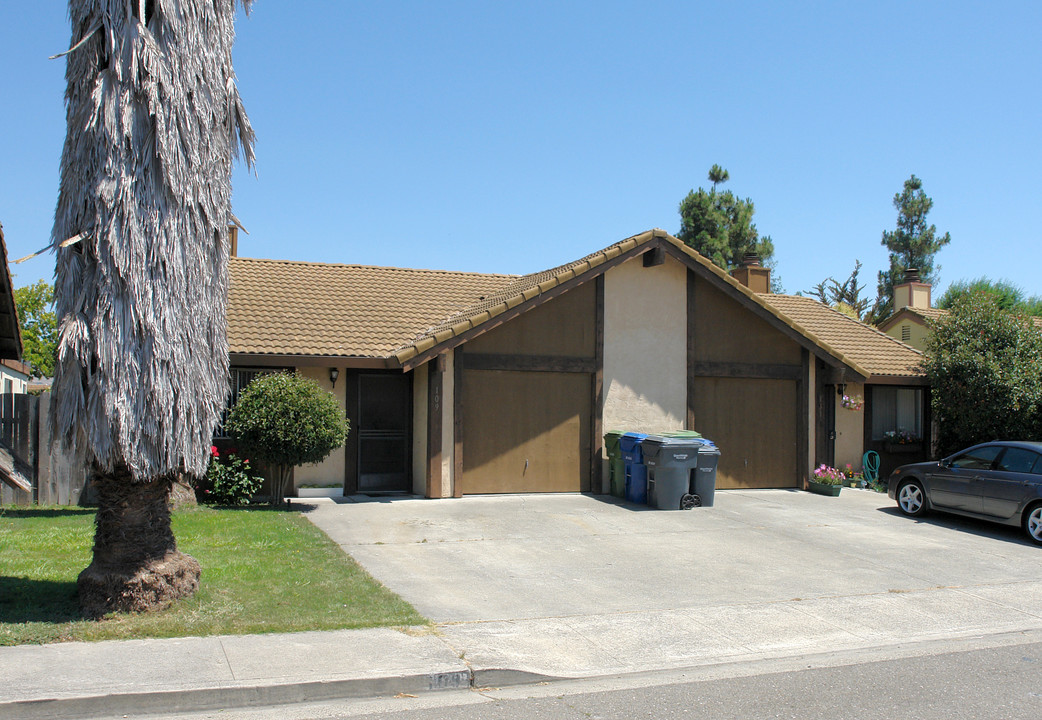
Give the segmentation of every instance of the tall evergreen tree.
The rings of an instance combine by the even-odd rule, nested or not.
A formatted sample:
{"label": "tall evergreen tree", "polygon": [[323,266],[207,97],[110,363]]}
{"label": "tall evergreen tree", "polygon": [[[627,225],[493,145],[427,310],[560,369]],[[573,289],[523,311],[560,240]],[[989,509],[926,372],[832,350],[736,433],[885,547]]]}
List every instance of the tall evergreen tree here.
{"label": "tall evergreen tree", "polygon": [[714,164],[709,171],[708,178],[713,185],[708,191],[703,188],[691,191],[680,203],[681,226],[677,237],[721,268],[729,270],[738,265],[746,253],[754,251],[765,266],[774,268],[774,247],[770,236],[760,236],[753,221],[754,205],[750,198],[741,199],[730,191],[718,192],[717,186],[730,180],[728,170]]}
{"label": "tall evergreen tree", "polygon": [[903,191],[894,195],[893,204],[898,211],[897,226],[894,231],[883,231],[881,244],[889,250],[889,269],[878,273],[878,296],[872,311],[873,322],[880,322],[894,312],[893,301],[893,286],[903,282],[906,270],[916,268],[922,281],[936,285],[939,279],[939,266],[934,266],[935,254],[950,242],[949,232],[939,237],[935,225],[927,225],[926,217],[934,203],[922,189],[922,181],[913,174],[904,183]]}
{"label": "tall evergreen tree", "polygon": [[[200,572],[198,562],[177,550],[167,500],[173,480],[182,471],[201,476],[206,470],[213,431],[227,396],[228,359],[226,321],[232,159],[241,149],[251,165],[253,134],[235,87],[231,53],[236,0],[69,0],[74,47],[67,53],[67,136],[61,161],[60,186],[52,238],[56,254],[55,303],[60,332],[52,404],[52,429],[58,440],[85,453],[99,497],[92,562],[77,579],[81,608],[92,617],[114,610],[150,610],[196,591]],[[239,0],[247,10],[252,0]]]}

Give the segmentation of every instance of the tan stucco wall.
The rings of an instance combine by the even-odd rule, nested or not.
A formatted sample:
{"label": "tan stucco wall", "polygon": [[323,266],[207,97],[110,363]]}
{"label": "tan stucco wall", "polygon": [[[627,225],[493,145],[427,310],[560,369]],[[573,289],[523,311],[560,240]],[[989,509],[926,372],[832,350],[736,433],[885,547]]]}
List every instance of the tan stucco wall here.
{"label": "tan stucco wall", "polygon": [[[303,484],[321,485],[334,484],[342,487],[345,479],[345,448],[342,446],[335,450],[322,462],[310,465],[298,466],[294,469],[294,492]],[[344,378],[344,369],[340,368],[340,377],[334,389],[329,378],[329,366],[297,368],[300,374],[316,381],[320,388],[334,393],[342,410],[346,411],[346,382]]]}
{"label": "tan stucco wall", "polygon": [[644,432],[683,429],[686,418],[687,386],[686,284],[687,269],[668,255],[664,264],[648,268],[637,258],[609,270],[604,277],[604,399],[602,421],[604,431],[619,429]]}
{"label": "tan stucco wall", "polygon": [[905,317],[885,331],[888,335],[902,341],[902,328],[906,326],[909,327],[909,339],[906,343],[921,351],[925,350],[927,340],[930,333],[929,328],[916,317]]}
{"label": "tan stucco wall", "polygon": [[412,435],[412,492],[424,496],[426,489],[426,482],[428,410],[427,406],[428,386],[428,364],[416,368],[413,372],[413,409],[412,416],[413,420]]}
{"label": "tan stucco wall", "polygon": [[[835,393],[832,398],[835,403],[835,428],[836,436],[834,448],[836,468],[845,469],[846,464],[850,463],[855,471],[861,471],[864,441],[864,424],[865,410],[850,410],[841,406],[842,397]],[[846,394],[852,397],[858,396],[864,399],[865,395],[864,385],[860,383],[848,383],[846,387]]]}
{"label": "tan stucco wall", "polygon": [[[807,469],[805,478],[796,478],[801,482],[805,479],[813,476],[813,471],[816,467],[815,462],[817,455],[816,409],[817,405],[816,401],[817,385],[816,379],[817,369],[817,363],[811,355],[808,365],[808,382],[805,390],[807,394],[807,400],[806,404],[807,410],[806,424],[807,430],[807,456],[805,465]],[[800,449],[797,446],[797,457]]]}

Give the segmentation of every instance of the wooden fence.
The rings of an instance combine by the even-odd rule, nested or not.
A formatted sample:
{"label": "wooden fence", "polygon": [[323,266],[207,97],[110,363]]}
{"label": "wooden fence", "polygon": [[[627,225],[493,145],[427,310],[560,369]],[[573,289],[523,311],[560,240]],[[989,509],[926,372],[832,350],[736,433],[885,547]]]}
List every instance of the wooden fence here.
{"label": "wooden fence", "polygon": [[0,483],[0,505],[78,505],[87,481],[85,464],[69,455],[52,450],[48,442],[49,430],[47,421],[50,403],[50,393],[45,393],[39,396],[22,394],[0,394],[0,437],[16,456],[31,469],[32,492],[16,490]]}

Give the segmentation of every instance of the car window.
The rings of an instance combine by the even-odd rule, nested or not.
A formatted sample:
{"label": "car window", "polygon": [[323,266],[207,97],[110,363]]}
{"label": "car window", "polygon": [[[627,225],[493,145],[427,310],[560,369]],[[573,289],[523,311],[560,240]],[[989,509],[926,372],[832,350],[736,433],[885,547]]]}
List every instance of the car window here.
{"label": "car window", "polygon": [[1022,448],[1009,448],[1004,454],[997,465],[997,469],[1011,472],[1022,473],[1030,473],[1035,472],[1042,473],[1042,463],[1039,462],[1041,457],[1038,453]]}
{"label": "car window", "polygon": [[1000,446],[983,446],[964,453],[954,458],[951,465],[953,468],[984,470],[989,470],[999,453],[1003,448]]}

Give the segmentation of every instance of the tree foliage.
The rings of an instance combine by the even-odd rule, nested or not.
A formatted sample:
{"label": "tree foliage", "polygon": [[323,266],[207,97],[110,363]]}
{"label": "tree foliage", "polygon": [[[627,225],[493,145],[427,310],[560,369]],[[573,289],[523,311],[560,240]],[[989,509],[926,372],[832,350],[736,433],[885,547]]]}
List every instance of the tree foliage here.
{"label": "tree foliage", "polygon": [[15,289],[14,293],[23,343],[23,360],[31,365],[34,377],[52,377],[54,369],[57,341],[57,323],[54,308],[54,286],[40,279],[36,284]]}
{"label": "tree foliage", "polygon": [[1042,438],[1042,332],[1024,315],[1002,309],[997,299],[986,293],[970,293],[954,302],[947,316],[937,321],[927,343],[924,365],[932,386],[932,404],[935,418],[939,426],[939,450],[944,456],[970,444],[997,439],[1024,440]]}
{"label": "tree foliage", "polygon": [[865,287],[858,279],[862,264],[859,260],[855,260],[855,266],[848,278],[841,283],[832,277],[827,278],[813,287],[809,294],[815,297],[821,302],[832,307],[857,320],[862,320],[868,315],[869,307],[869,298],[862,298],[861,294]]}
{"label": "tree foliage", "polygon": [[294,466],[319,462],[344,443],[349,429],[348,422],[334,395],[319,388],[314,381],[295,373],[271,373],[256,377],[240,394],[228,417],[226,428],[238,444],[240,451],[271,466],[277,473],[273,479],[272,504],[281,505],[290,472]]}
{"label": "tree foliage", "polygon": [[897,225],[895,231],[883,231],[881,244],[889,250],[889,269],[878,273],[878,296],[872,312],[872,319],[878,323],[893,313],[893,286],[904,281],[905,273],[909,268],[918,269],[921,281],[937,285],[939,266],[935,268],[934,259],[938,251],[951,242],[949,232],[939,237],[935,225],[927,225],[927,216],[933,205],[933,200],[924,193],[922,181],[913,174],[904,183],[903,191],[894,195],[893,204],[898,211]]}
{"label": "tree foliage", "polygon": [[981,277],[973,280],[960,280],[951,284],[937,302],[937,307],[943,309],[951,309],[956,304],[971,294],[980,293],[992,296],[1000,308],[1007,311],[1013,311],[1036,316],[1042,316],[1042,297],[1036,296],[1027,298],[1021,288],[1006,280],[993,281],[985,277]]}
{"label": "tree foliage", "polygon": [[755,252],[764,266],[774,269],[774,247],[770,236],[760,236],[753,221],[754,205],[750,198],[741,199],[730,191],[718,192],[717,186],[730,180],[728,170],[714,164],[707,175],[712,186],[708,191],[703,188],[690,191],[679,205],[681,224],[677,237],[721,268],[728,270],[738,266],[746,253]]}

